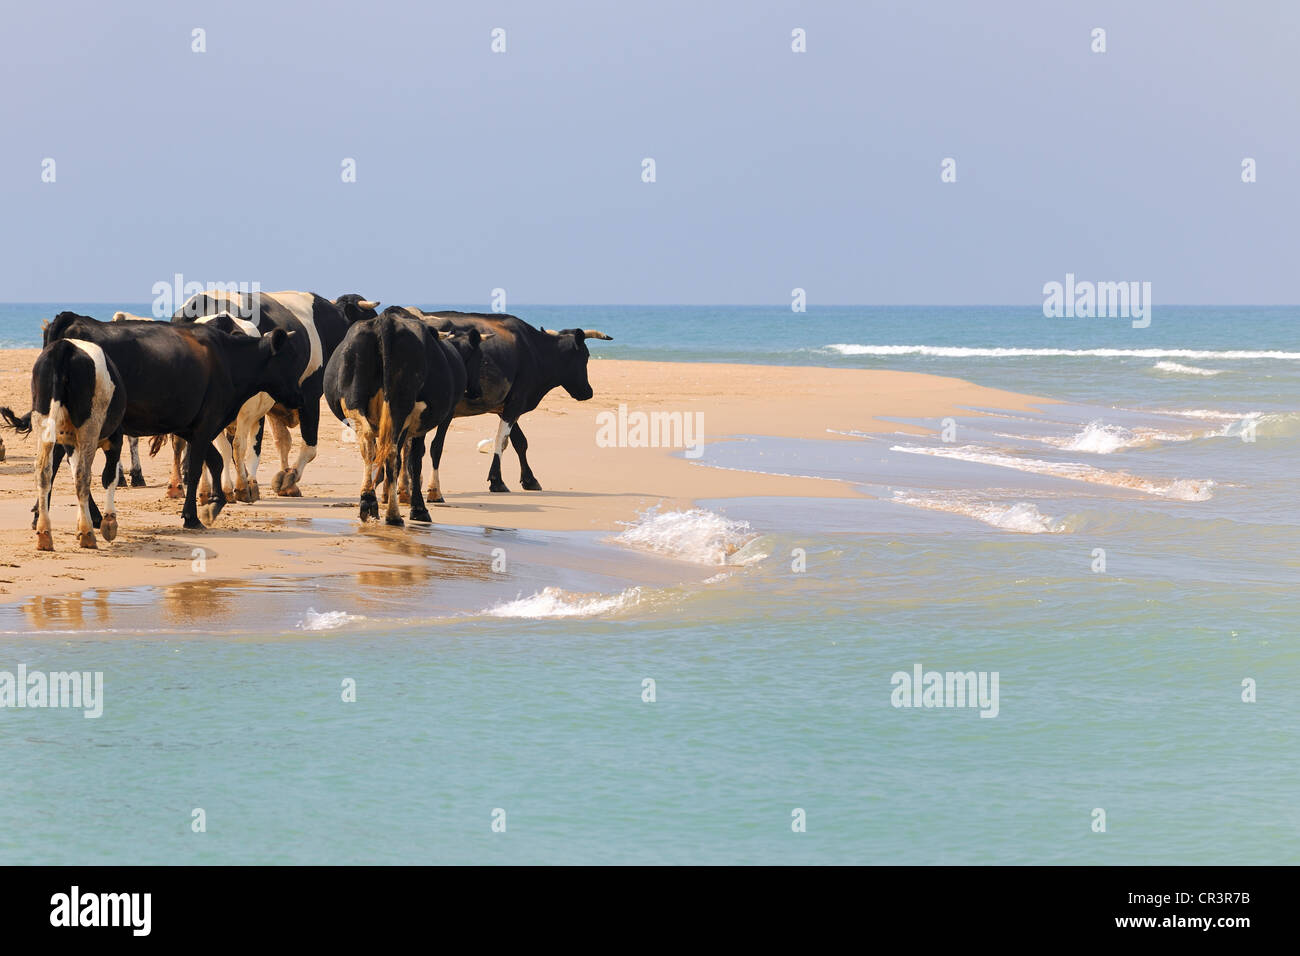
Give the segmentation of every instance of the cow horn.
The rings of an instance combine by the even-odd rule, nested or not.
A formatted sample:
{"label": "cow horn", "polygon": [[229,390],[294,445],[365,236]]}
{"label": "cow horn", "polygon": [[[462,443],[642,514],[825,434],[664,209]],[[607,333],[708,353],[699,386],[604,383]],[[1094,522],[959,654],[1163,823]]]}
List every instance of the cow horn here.
{"label": "cow horn", "polygon": [[381,303],[378,301],[373,301],[359,300],[357,304],[359,308],[372,310],[376,310]]}
{"label": "cow horn", "polygon": [[557,337],[559,336],[559,332],[555,330],[548,330],[541,326],[541,331],[549,335]]}
{"label": "cow horn", "polygon": [[584,331],[584,338],[592,338],[600,340],[613,341],[612,336],[606,334],[598,330],[588,329]]}
{"label": "cow horn", "polygon": [[41,326],[43,331],[48,330],[50,324],[50,320],[42,320]]}

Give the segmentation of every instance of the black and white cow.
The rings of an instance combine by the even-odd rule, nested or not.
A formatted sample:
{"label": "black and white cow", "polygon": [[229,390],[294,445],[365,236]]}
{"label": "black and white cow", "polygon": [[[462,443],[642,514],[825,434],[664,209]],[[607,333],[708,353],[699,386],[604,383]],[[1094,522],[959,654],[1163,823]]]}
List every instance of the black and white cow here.
{"label": "black and white cow", "polygon": [[[181,325],[168,323],[106,322],[64,311],[45,327],[45,345],[64,339],[73,339],[97,344],[120,373],[127,397],[121,428],[125,434],[138,436],[175,434],[187,441],[187,493],[182,512],[186,529],[202,529],[195,497],[200,473],[206,464],[213,478],[214,501],[203,510],[209,526],[227,503],[221,489],[222,457],[212,443],[250,397],[263,390],[290,409],[300,407],[302,398],[292,347],[299,334],[278,328],[254,338],[232,335],[218,323]],[[90,503],[92,518],[98,512],[92,496]],[[56,448],[54,466],[57,470],[59,452]]]}
{"label": "black and white cow", "polygon": [[[286,409],[266,395],[258,396],[239,414],[231,452],[234,464],[233,493],[238,500],[256,501],[260,494],[256,477],[261,455],[261,421],[269,417],[282,466],[273,479],[272,488],[280,496],[293,497],[302,496],[298,485],[307,464],[316,457],[324,367],[352,323],[375,316],[378,303],[366,300],[353,293],[331,301],[313,293],[296,291],[245,293],[212,290],[192,296],[173,317],[173,323],[193,322],[202,317],[226,312],[250,322],[263,334],[278,328],[299,334],[292,348],[304,401],[300,411]],[[298,426],[303,443],[296,462],[290,467],[291,438],[289,428]],[[250,468],[246,462],[254,425],[260,428],[252,444],[253,460]]]}
{"label": "black and white cow", "polygon": [[[127,399],[120,372],[98,344],[74,339],[60,339],[43,348],[34,365],[31,380],[32,410],[21,419],[8,407],[0,408],[0,418],[20,433],[35,433],[37,444],[34,459],[37,494],[35,530],[38,550],[54,551],[50,512],[56,448],[73,460],[78,504],[78,535],[81,548],[97,549],[94,529],[97,525],[107,542],[116,538],[115,491],[118,483],[123,419]],[[101,481],[107,490],[106,510],[102,515],[92,514],[90,479],[95,452],[102,447],[107,457]]]}
{"label": "black and white cow", "polygon": [[[597,330],[568,329],[560,331],[537,329],[513,315],[444,311],[423,313],[426,321],[440,331],[478,329],[481,333],[494,332],[494,338],[483,343],[482,396],[458,402],[455,418],[490,413],[500,416],[497,436],[490,446],[492,461],[488,476],[490,492],[509,492],[501,477],[501,458],[508,436],[521,462],[521,485],[528,490],[542,490],[527,461],[527,440],[517,421],[524,413],[534,410],[549,391],[560,386],[579,402],[589,400],[594,395],[586,370],[590,356],[586,343],[587,339],[612,340],[611,336]],[[442,426],[433,443],[440,453],[447,426]],[[436,484],[428,491],[429,499],[438,501]],[[433,462],[435,480],[439,462],[436,453]]]}
{"label": "black and white cow", "polygon": [[380,517],[374,485],[382,478],[385,484],[386,524],[401,526],[395,480],[400,469],[414,490],[410,510],[411,521],[429,522],[431,518],[418,490],[426,434],[436,427],[443,433],[462,397],[479,395],[483,336],[477,329],[439,333],[424,322],[417,311],[392,306],[375,318],[354,323],[325,369],[325,401],[338,419],[352,424],[364,468],[360,502],[360,520]]}

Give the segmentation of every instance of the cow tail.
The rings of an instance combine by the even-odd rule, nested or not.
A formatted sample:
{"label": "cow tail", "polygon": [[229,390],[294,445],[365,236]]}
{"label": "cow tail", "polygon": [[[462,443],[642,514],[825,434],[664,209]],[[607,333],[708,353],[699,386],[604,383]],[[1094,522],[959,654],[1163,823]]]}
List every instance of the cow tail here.
{"label": "cow tail", "polygon": [[9,406],[0,406],[0,418],[4,421],[5,425],[21,435],[30,435],[32,428],[32,412],[30,411],[24,416],[18,417]]}
{"label": "cow tail", "polygon": [[73,362],[78,353],[78,348],[66,339],[55,343],[52,348],[53,353],[50,409],[44,423],[43,443],[52,444],[57,443],[58,423],[64,407],[68,404],[69,391],[72,386]]}
{"label": "cow tail", "polygon": [[381,315],[378,322],[380,360],[382,372],[383,398],[376,438],[375,464],[382,468],[392,453],[394,442],[394,425],[391,406],[393,391],[393,374],[397,359],[396,323],[392,317]]}

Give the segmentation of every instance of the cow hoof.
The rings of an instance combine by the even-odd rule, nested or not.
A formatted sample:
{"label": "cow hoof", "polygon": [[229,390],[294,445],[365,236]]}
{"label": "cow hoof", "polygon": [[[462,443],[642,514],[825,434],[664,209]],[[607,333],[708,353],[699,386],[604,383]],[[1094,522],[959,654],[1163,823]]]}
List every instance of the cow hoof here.
{"label": "cow hoof", "polygon": [[233,490],[233,499],[238,502],[245,503],[253,503],[251,491],[248,487],[240,487]]}
{"label": "cow hoof", "polygon": [[378,521],[379,513],[377,501],[373,495],[363,495],[360,500],[360,518],[363,522],[372,518]]}
{"label": "cow hoof", "polygon": [[210,527],[215,521],[216,514],[214,505],[206,504],[198,508],[198,515],[202,525]]}
{"label": "cow hoof", "polygon": [[82,549],[97,549],[97,544],[93,531],[86,531],[79,534],[79,544]]}
{"label": "cow hoof", "polygon": [[112,542],[116,538],[118,531],[118,523],[115,515],[105,515],[99,527],[106,542]]}
{"label": "cow hoof", "polygon": [[278,494],[285,479],[285,471],[279,471],[272,478],[271,486],[273,491]]}
{"label": "cow hoof", "polygon": [[290,483],[286,481],[277,491],[278,496],[285,497],[302,497],[301,489],[294,483]]}
{"label": "cow hoof", "polygon": [[436,504],[445,504],[445,500],[443,496],[439,494],[432,494],[427,496],[427,500],[431,503]]}
{"label": "cow hoof", "polygon": [[197,517],[183,517],[183,525],[184,529],[194,531],[200,531],[205,530],[205,526],[199,521]]}
{"label": "cow hoof", "polygon": [[385,523],[390,526],[399,527],[404,527],[404,521],[398,514],[393,516],[389,516],[385,518]]}
{"label": "cow hoof", "polygon": [[185,490],[180,484],[171,484],[166,491],[166,497],[170,499],[179,499],[185,497]]}
{"label": "cow hoof", "polygon": [[206,492],[199,492],[197,499],[198,504],[203,505],[209,504],[212,499],[210,494]]}
{"label": "cow hoof", "polygon": [[248,485],[249,503],[254,503],[260,500],[260,492],[258,482],[254,479],[250,479]]}
{"label": "cow hoof", "polygon": [[51,532],[45,531],[43,532],[37,532],[37,550],[42,551],[54,551],[53,541]]}
{"label": "cow hoof", "polygon": [[523,489],[531,491],[543,491],[542,487],[535,477],[531,477],[526,479],[521,479],[521,484]]}
{"label": "cow hoof", "polygon": [[418,510],[412,510],[410,514],[410,520],[414,522],[431,523],[431,516],[427,509],[422,509]]}
{"label": "cow hoof", "polygon": [[490,482],[489,487],[489,491],[495,493],[509,493],[510,489],[500,480],[495,480]]}
{"label": "cow hoof", "polygon": [[141,471],[137,469],[131,472],[130,477],[130,485],[133,487],[146,487],[146,483]]}
{"label": "cow hoof", "polygon": [[402,504],[410,504],[411,498],[409,490],[403,490],[398,492],[398,502]]}

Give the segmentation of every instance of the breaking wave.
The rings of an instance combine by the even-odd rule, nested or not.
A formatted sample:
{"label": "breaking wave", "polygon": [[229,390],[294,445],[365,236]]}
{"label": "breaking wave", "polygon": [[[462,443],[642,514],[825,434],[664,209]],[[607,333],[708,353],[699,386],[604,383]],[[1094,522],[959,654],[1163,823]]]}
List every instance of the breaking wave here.
{"label": "breaking wave", "polygon": [[1181,501],[1201,501],[1211,499],[1215,482],[1209,479],[1150,479],[1119,471],[1107,471],[1084,463],[1068,462],[1052,462],[1029,458],[1020,458],[994,452],[975,446],[944,448],[909,445],[893,445],[890,450],[914,454],[922,454],[1008,468],[1031,473],[1135,490],[1147,494]]}
{"label": "breaking wave", "polygon": [[1221,374],[1223,370],[1206,369],[1170,361],[1159,361],[1153,366],[1153,370],[1167,373],[1203,376],[1215,376]]}
{"label": "breaking wave", "polygon": [[[1037,436],[996,433],[999,437],[1043,443],[1063,450],[1095,454],[1110,454],[1129,448],[1150,446],[1162,442],[1180,442],[1202,437],[1200,433],[1175,433],[1149,428],[1139,428],[1131,429],[1116,425],[1108,425],[1100,421],[1093,421],[1077,433],[1067,436]],[[1204,436],[1215,435],[1219,432],[1207,432]]]}
{"label": "breaking wave", "polygon": [[1219,351],[1184,349],[1122,349],[1108,348],[1086,349],[953,347],[910,345],[865,345],[840,343],[828,345],[826,349],[845,355],[870,355],[891,356],[916,355],[959,358],[971,357],[1096,357],[1137,358],[1173,358],[1234,360],[1259,359],[1300,360],[1300,352],[1235,350]]}
{"label": "breaking wave", "polygon": [[961,515],[969,517],[1001,530],[1025,534],[1059,533],[1069,530],[1064,522],[1042,514],[1034,504],[1027,502],[1018,502],[1010,505],[962,500],[961,498],[932,495],[919,495],[895,492],[892,501],[913,507]]}
{"label": "breaking wave", "polygon": [[704,565],[746,565],[764,559],[767,555],[750,546],[760,537],[747,522],[728,519],[713,512],[698,508],[685,511],[660,512],[652,508],[611,540],[618,544]]}
{"label": "breaking wave", "polygon": [[624,610],[636,605],[641,599],[641,588],[633,587],[615,595],[601,595],[579,594],[554,587],[548,587],[530,596],[504,602],[484,611],[485,615],[507,618],[555,618],[588,617]]}
{"label": "breaking wave", "polygon": [[306,631],[314,631],[333,630],[355,621],[365,620],[364,616],[352,614],[342,611],[316,612],[314,608],[308,608],[302,621],[297,624],[298,629]]}

